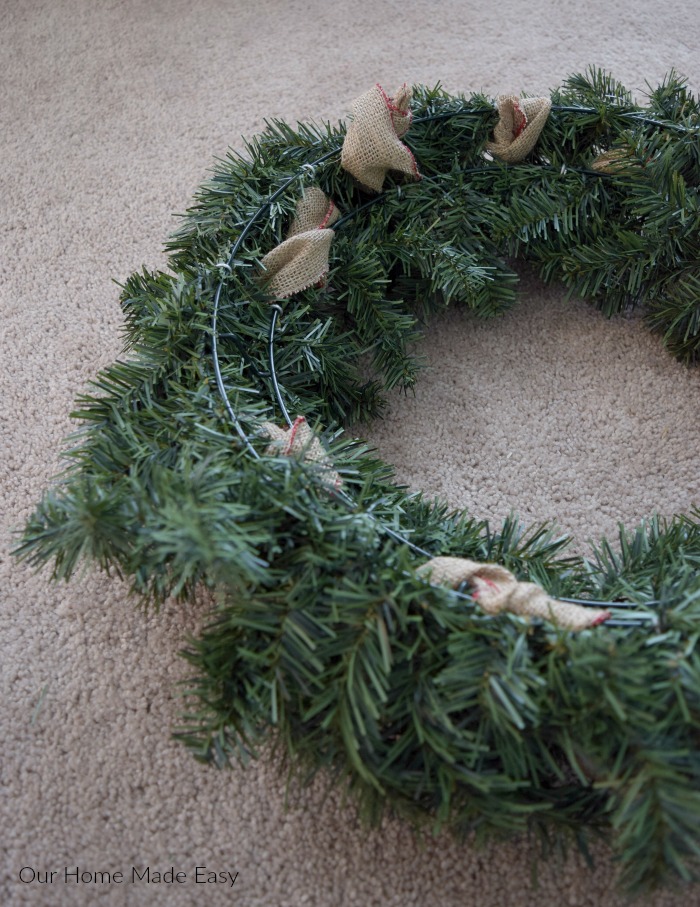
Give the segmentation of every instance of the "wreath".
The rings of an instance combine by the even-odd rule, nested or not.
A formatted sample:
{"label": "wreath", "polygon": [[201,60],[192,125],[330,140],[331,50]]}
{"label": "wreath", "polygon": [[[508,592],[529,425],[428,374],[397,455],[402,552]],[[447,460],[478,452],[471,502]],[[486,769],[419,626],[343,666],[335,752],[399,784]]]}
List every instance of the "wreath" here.
{"label": "wreath", "polygon": [[217,595],[210,623],[184,654],[192,665],[191,708],[177,734],[199,759],[220,764],[250,758],[271,734],[294,768],[306,773],[328,768],[335,782],[350,787],[364,816],[377,822],[385,810],[456,833],[537,833],[545,842],[573,835],[584,849],[591,833],[611,838],[627,889],[649,888],[673,877],[690,880],[700,844],[700,511],[648,520],[584,558],[567,553],[568,541],[546,525],[525,529],[512,517],[498,528],[392,483],[392,470],[344,427],[379,416],[387,388],[413,386],[421,368],[412,348],[428,315],[452,303],[495,317],[516,303],[515,258],[532,261],[546,281],[558,280],[611,315],[643,301],[649,323],[674,356],[691,365],[700,356],[700,106],[674,73],[639,106],[607,73],[592,70],[567,79],[549,98],[452,96],[440,88],[401,88],[393,98],[376,85],[354,103],[351,125],[269,123],[263,133],[220,161],[168,245],[170,272],[136,272],[121,286],[127,356],[102,372],[79,402],[66,470],[44,497],[25,527],[17,553],[37,566],[52,561],[54,578],[69,578],[83,559],[130,578],[134,596],[155,606],[171,595],[189,601],[202,585]]}

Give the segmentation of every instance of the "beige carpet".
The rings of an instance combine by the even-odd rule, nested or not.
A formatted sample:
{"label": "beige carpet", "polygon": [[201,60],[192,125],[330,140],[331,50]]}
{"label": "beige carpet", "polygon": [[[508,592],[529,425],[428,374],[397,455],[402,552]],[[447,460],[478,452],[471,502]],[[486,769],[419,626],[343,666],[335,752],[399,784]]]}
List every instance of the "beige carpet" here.
{"label": "beige carpet", "polygon": [[[0,903],[11,905],[237,905],[241,907],[437,907],[523,905],[619,905],[612,863],[604,850],[593,875],[576,856],[539,865],[539,888],[533,888],[528,843],[493,846],[481,851],[443,839],[420,843],[398,822],[368,834],[334,793],[325,801],[321,785],[285,801],[283,780],[268,762],[225,773],[197,765],[170,736],[180,710],[175,685],[187,670],[177,651],[203,618],[202,606],[167,607],[156,617],[137,612],[118,580],[89,575],[59,587],[15,564],[8,554],[11,538],[56,470],[73,400],[95,373],[120,353],[120,312],[114,283],[142,265],[162,265],[161,246],[214,157],[262,128],[264,117],[335,120],[346,116],[352,99],[374,83],[442,82],[448,90],[547,91],[587,64],[603,65],[636,92],[675,66],[698,92],[700,27],[697,2],[530,2],[357,0],[347,4],[308,0],[0,0],[0,291],[2,336],[0,470],[2,484],[0,841],[3,859]],[[432,364],[414,398],[394,397],[390,417],[369,434],[405,481],[486,516],[500,518],[514,507],[527,522],[552,517],[584,542],[657,510],[666,515],[700,502],[700,376],[672,362],[636,319],[609,321],[524,273],[521,308],[497,323],[477,323],[457,313],[432,326],[424,348]],[[132,881],[131,867],[186,873],[182,883]],[[99,884],[64,878],[78,866],[81,872],[124,873],[124,881]],[[700,891],[661,895],[644,901],[647,905],[700,904]],[[235,883],[195,881],[196,867],[238,874]]]}

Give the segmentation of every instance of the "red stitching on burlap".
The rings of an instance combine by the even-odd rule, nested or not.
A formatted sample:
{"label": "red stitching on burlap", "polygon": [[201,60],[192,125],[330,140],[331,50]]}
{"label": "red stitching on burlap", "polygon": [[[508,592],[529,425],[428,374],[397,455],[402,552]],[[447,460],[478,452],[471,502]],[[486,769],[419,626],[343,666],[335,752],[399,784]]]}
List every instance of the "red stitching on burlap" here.
{"label": "red stitching on burlap", "polygon": [[486,577],[480,576],[473,576],[472,581],[475,588],[470,592],[472,598],[476,600],[480,598],[481,594],[484,589],[479,587],[479,584],[484,584],[498,591],[500,591],[498,584]]}
{"label": "red stitching on burlap", "polygon": [[609,619],[612,616],[610,611],[605,611],[597,618],[592,622],[591,626],[595,627],[603,623]]}
{"label": "red stitching on burlap", "polygon": [[513,102],[514,114],[517,115],[519,114],[520,118],[517,122],[512,131],[513,133],[513,138],[516,139],[522,134],[527,125],[527,116],[520,106],[517,100]]}
{"label": "red stitching on burlap", "polygon": [[[387,109],[391,112],[395,112],[403,116],[408,116],[412,117],[412,112],[410,109],[404,110],[393,104],[393,99],[388,96],[385,91],[379,83],[376,83],[376,87],[380,91]],[[392,124],[393,126],[393,119]]]}
{"label": "red stitching on burlap", "polygon": [[[390,121],[393,129],[398,139],[398,133],[393,119],[392,112],[409,117],[409,127],[412,122],[413,112],[409,109],[405,111],[393,104],[392,101],[378,82],[375,87],[380,91],[385,104],[390,114]],[[415,157],[410,149],[402,141],[401,144],[410,157],[412,169],[415,177],[418,181],[423,178],[419,171]]]}
{"label": "red stitching on burlap", "polygon": [[418,170],[416,159],[410,149],[404,144],[403,146],[408,153],[411,159],[412,166],[414,174],[417,180],[421,180],[422,176]]}
{"label": "red stitching on burlap", "polygon": [[287,446],[284,451],[284,455],[290,456],[296,435],[299,428],[306,420],[304,416],[298,416],[295,420],[290,430],[289,440]]}
{"label": "red stitching on burlap", "polygon": [[326,214],[317,229],[324,229],[326,226],[336,207],[333,201],[331,200]]}

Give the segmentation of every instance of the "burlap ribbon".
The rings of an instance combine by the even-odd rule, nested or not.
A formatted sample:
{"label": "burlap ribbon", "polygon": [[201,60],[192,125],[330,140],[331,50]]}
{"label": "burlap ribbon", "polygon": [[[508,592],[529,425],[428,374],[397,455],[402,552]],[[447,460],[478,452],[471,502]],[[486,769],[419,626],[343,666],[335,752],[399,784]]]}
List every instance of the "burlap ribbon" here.
{"label": "burlap ribbon", "polygon": [[316,437],[303,416],[298,416],[291,427],[281,428],[270,422],[263,423],[262,428],[264,433],[272,440],[265,452],[268,455],[292,456],[314,465],[317,469],[319,477],[322,483],[336,489],[341,487],[342,481],[338,473],[333,467],[332,461],[320,440]]}
{"label": "burlap ribbon", "polygon": [[508,611],[524,616],[544,619],[570,630],[576,631],[596,626],[611,617],[609,611],[558,601],[549,597],[540,586],[534,583],[518,581],[512,573],[500,565],[488,563],[480,563],[456,557],[435,557],[417,569],[418,574],[435,584],[446,585],[456,588],[463,582],[469,583],[472,596],[486,613],[493,614]]}
{"label": "burlap ribbon", "polygon": [[494,130],[493,141],[487,144],[486,148],[491,154],[508,163],[513,163],[523,160],[534,148],[551,110],[551,102],[549,98],[520,98],[512,96],[500,96],[497,101],[499,120]]}
{"label": "burlap ribbon", "polygon": [[304,196],[298,202],[294,219],[285,240],[262,258],[264,273],[262,278],[269,293],[277,299],[282,299],[320,283],[329,270],[329,252],[334,233],[329,227],[339,218],[339,211],[333,202],[316,186],[305,190]]}
{"label": "burlap ribbon", "polygon": [[353,118],[348,127],[341,154],[341,164],[349,172],[366,188],[375,192],[381,191],[387,172],[391,170],[401,172],[417,180],[421,178],[414,156],[408,147],[400,141],[409,128],[412,118],[410,107],[412,92],[404,83],[393,99],[389,97],[378,83],[352,103]]}
{"label": "burlap ribbon", "polygon": [[600,172],[611,173],[619,172],[631,166],[641,166],[636,162],[631,162],[628,154],[623,148],[613,148],[598,155],[591,164],[592,169]]}

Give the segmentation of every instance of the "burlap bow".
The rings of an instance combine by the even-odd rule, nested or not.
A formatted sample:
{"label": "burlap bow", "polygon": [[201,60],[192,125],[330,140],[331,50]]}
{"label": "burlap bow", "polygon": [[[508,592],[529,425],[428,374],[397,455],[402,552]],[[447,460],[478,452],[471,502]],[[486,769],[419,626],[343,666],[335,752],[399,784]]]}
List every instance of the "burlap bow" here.
{"label": "burlap bow", "polygon": [[540,586],[534,583],[518,581],[512,573],[500,565],[488,563],[480,563],[456,557],[435,557],[418,568],[417,573],[435,584],[447,585],[456,588],[463,582],[468,582],[471,588],[471,595],[486,613],[493,614],[508,611],[524,616],[544,619],[570,630],[576,631],[596,626],[611,617],[609,611],[558,601],[549,597]]}
{"label": "burlap bow", "polygon": [[333,467],[332,461],[319,439],[315,435],[303,416],[298,416],[291,427],[281,428],[270,422],[263,423],[262,430],[272,441],[264,453],[268,455],[294,456],[317,467],[319,477],[323,484],[336,489],[341,487],[342,481],[338,473]]}
{"label": "burlap bow", "polygon": [[508,163],[513,163],[523,160],[534,148],[551,110],[551,102],[549,98],[521,98],[510,96],[500,96],[497,101],[499,120],[494,130],[493,141],[487,144],[486,148],[491,154]]}
{"label": "burlap bow", "polygon": [[307,189],[297,204],[295,217],[288,232],[286,240],[265,255],[262,261],[264,272],[262,278],[270,294],[277,299],[286,298],[322,281],[329,269],[329,252],[334,233],[329,227],[339,218],[339,211],[333,202],[316,186]]}
{"label": "burlap bow", "polygon": [[414,156],[408,147],[400,141],[408,129],[412,119],[409,103],[413,92],[404,84],[393,99],[389,97],[378,84],[352,103],[353,118],[348,127],[341,154],[341,163],[364,187],[375,192],[381,191],[387,172],[391,170],[402,172],[416,180],[421,178]]}

